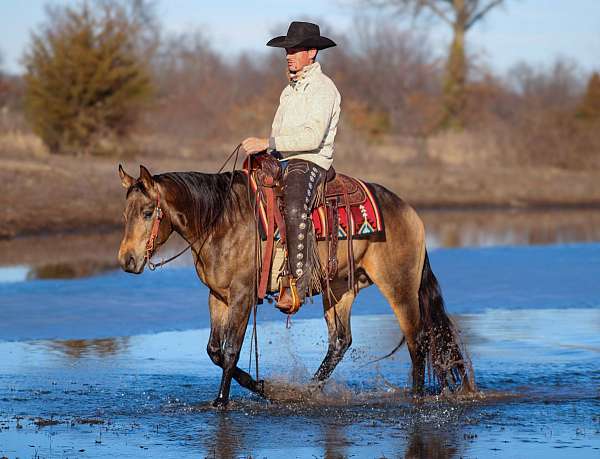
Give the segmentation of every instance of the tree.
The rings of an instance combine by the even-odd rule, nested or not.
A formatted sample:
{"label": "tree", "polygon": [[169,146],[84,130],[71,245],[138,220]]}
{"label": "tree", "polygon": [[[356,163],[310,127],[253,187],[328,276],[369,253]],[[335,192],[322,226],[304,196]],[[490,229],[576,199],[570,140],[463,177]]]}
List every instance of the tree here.
{"label": "tree", "polygon": [[463,122],[462,116],[466,103],[466,83],[468,71],[468,65],[465,50],[465,35],[473,26],[481,20],[493,9],[503,3],[503,0],[366,0],[370,3],[381,6],[394,7],[399,14],[410,15],[416,18],[424,16],[432,16],[445,23],[451,28],[453,35],[446,62],[443,85],[444,97],[444,125],[448,127],[462,127]]}
{"label": "tree", "polygon": [[585,94],[577,112],[577,116],[583,119],[600,120],[600,74],[594,71],[588,82]]}
{"label": "tree", "polygon": [[0,110],[3,110],[6,104],[6,102],[8,94],[8,84],[5,77],[4,73],[2,70],[2,64],[3,62],[2,55],[0,52]]}
{"label": "tree", "polygon": [[142,56],[140,44],[144,30],[137,17],[132,15],[136,8],[126,9],[125,4],[140,5],[139,1],[123,2],[99,0],[94,2],[85,1],[74,7],[47,8],[47,22],[39,34],[32,34],[31,43],[25,57],[26,70],[25,81],[26,85],[25,102],[26,115],[33,129],[53,153],[103,153],[121,146],[152,91],[147,56]]}

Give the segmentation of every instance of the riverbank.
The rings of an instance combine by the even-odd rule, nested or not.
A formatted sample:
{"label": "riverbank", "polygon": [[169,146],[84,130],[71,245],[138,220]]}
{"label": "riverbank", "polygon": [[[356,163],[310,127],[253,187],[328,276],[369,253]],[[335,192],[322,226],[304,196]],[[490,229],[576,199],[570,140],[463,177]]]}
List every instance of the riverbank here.
{"label": "riverbank", "polygon": [[[122,162],[129,173],[137,175],[139,164],[147,166],[152,173],[192,170],[208,172],[216,171],[228,153],[225,146],[202,157],[194,155],[167,155],[149,153],[133,159],[74,157],[47,155],[3,156],[0,160],[0,181],[2,188],[0,203],[3,213],[0,223],[0,239],[35,235],[120,229],[124,195],[117,172],[118,163]],[[444,164],[438,160],[416,162],[399,154],[397,159],[388,150],[380,151],[374,146],[367,161],[357,161],[355,156],[340,147],[336,161],[336,170],[385,185],[419,210],[438,208],[450,209],[489,208],[505,209],[526,208],[542,209],[551,207],[572,208],[600,208],[600,172],[595,170],[568,170],[552,168],[518,168],[469,166],[462,164]]]}

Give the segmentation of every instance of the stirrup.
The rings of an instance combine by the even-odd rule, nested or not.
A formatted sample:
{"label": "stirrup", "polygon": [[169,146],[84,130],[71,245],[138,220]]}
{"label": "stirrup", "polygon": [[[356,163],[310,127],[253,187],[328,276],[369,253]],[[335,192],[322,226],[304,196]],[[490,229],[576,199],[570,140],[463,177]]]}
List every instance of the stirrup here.
{"label": "stirrup", "polygon": [[299,310],[302,303],[298,294],[297,286],[297,282],[295,278],[289,276],[289,287],[282,284],[280,290],[276,306],[280,311],[286,314],[295,314]]}

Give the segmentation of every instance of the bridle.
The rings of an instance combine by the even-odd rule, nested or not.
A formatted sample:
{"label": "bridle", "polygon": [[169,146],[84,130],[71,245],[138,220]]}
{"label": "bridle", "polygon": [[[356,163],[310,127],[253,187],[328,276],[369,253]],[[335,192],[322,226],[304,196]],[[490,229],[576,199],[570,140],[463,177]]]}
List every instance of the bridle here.
{"label": "bridle", "polygon": [[164,212],[160,206],[160,193],[157,189],[157,200],[155,209],[154,214],[155,214],[152,225],[150,234],[148,239],[146,243],[145,260],[147,262],[150,269],[154,270],[156,266],[150,261],[155,249],[155,244],[159,231],[161,222],[164,216]]}

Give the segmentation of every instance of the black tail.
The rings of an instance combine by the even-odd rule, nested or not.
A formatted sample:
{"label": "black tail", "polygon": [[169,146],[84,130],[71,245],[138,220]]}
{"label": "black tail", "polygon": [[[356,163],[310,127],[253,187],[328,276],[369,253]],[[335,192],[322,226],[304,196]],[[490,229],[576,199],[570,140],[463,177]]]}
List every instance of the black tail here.
{"label": "black tail", "polygon": [[460,340],[458,330],[446,312],[439,284],[431,269],[427,252],[426,251],[419,291],[419,301],[420,317],[422,326],[419,338],[419,347],[422,355],[426,360],[429,376],[432,371],[442,389],[449,385],[460,383],[465,390],[474,390],[474,380],[470,362],[465,358],[466,354]]}

